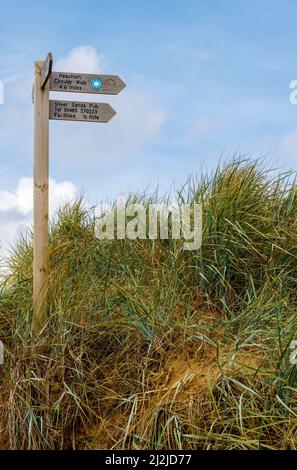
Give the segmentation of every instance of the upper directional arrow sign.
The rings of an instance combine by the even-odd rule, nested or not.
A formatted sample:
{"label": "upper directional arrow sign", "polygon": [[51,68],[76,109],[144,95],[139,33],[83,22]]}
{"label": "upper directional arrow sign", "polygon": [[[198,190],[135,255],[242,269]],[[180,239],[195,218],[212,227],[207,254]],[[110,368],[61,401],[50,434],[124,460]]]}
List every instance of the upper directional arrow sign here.
{"label": "upper directional arrow sign", "polygon": [[49,101],[49,118],[52,120],[81,121],[86,122],[91,122],[106,123],[110,121],[116,114],[114,110],[109,104],[105,103],[78,102],[60,101]]}
{"label": "upper directional arrow sign", "polygon": [[53,91],[64,92],[81,93],[104,94],[117,95],[126,85],[118,76],[112,75],[81,74],[75,73],[52,72],[50,83],[50,90]]}

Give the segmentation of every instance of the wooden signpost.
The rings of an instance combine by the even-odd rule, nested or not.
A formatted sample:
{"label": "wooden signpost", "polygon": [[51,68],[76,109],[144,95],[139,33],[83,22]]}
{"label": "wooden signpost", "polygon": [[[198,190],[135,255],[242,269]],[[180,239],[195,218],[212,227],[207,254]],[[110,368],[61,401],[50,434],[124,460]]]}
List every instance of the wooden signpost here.
{"label": "wooden signpost", "polygon": [[34,201],[33,206],[33,224],[34,230],[33,253],[33,305],[34,311],[33,326],[36,331],[41,328],[45,316],[47,299],[48,259],[48,224],[49,204],[48,200],[49,170],[49,84],[47,80],[42,89],[42,72],[46,63],[39,61],[35,65],[34,102],[34,167],[33,190]]}
{"label": "wooden signpost", "polygon": [[49,100],[50,91],[116,95],[125,87],[125,83],[117,76],[111,75],[52,72],[53,62],[53,54],[49,53],[45,61],[39,61],[35,63],[35,77],[33,89],[34,117],[34,198],[33,221],[34,229],[33,260],[33,328],[37,332],[44,326],[47,314],[49,255],[48,227],[49,217],[49,120],[60,120],[105,123],[109,122],[116,114],[112,107],[106,103]]}

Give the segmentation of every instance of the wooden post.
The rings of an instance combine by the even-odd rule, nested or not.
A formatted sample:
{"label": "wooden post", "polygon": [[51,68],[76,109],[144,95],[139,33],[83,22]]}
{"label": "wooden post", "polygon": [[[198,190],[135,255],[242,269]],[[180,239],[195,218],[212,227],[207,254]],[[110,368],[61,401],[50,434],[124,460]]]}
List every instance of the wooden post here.
{"label": "wooden post", "polygon": [[43,72],[46,62],[38,61],[35,65],[34,102],[35,107],[34,114],[34,210],[33,222],[34,226],[33,285],[33,326],[34,330],[40,330],[46,320],[47,306],[48,280],[48,236],[49,204],[49,196],[48,192],[49,188],[49,82],[43,84]]}
{"label": "wooden post", "polygon": [[[48,53],[46,60],[35,62],[35,78],[33,90],[34,114],[34,207],[33,222],[34,226],[33,261],[33,328],[36,333],[44,326],[47,317],[48,303],[49,238],[48,234],[49,216],[49,119],[60,120],[69,120],[89,122],[107,123],[116,113],[109,104],[103,103],[49,101],[49,91],[108,94],[118,94],[126,85],[118,76],[112,75],[67,74],[67,83],[65,83],[65,73],[59,72],[52,72],[53,64],[53,54]],[[67,112],[67,107],[71,107],[71,113]]]}

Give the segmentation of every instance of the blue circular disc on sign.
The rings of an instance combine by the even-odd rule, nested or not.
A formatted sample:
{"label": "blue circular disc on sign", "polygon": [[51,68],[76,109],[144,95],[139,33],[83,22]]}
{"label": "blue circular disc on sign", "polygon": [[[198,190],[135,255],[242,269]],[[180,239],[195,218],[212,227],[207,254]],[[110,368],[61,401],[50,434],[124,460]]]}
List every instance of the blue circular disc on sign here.
{"label": "blue circular disc on sign", "polygon": [[97,78],[95,79],[93,79],[90,83],[90,84],[93,88],[97,90],[101,89],[103,84],[101,79]]}

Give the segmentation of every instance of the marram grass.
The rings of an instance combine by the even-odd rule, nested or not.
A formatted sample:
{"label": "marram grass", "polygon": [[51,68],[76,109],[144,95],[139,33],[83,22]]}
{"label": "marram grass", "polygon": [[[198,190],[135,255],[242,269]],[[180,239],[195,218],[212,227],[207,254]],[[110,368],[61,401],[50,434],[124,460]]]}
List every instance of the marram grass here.
{"label": "marram grass", "polygon": [[[9,259],[10,271],[2,278],[0,294],[0,337],[5,345],[5,363],[1,368],[0,447],[14,449],[297,449],[297,369],[289,362],[290,342],[297,337],[297,187],[294,174],[280,175],[263,171],[257,162],[237,159],[196,183],[189,181],[177,195],[180,201],[201,201],[203,205],[203,245],[200,251],[184,252],[179,242],[157,241],[99,241],[94,234],[94,215],[79,202],[61,208],[51,229],[50,254],[51,259],[48,322],[39,336],[32,333],[32,244],[30,235],[20,241]],[[133,199],[152,202],[156,196],[141,195]]]}

